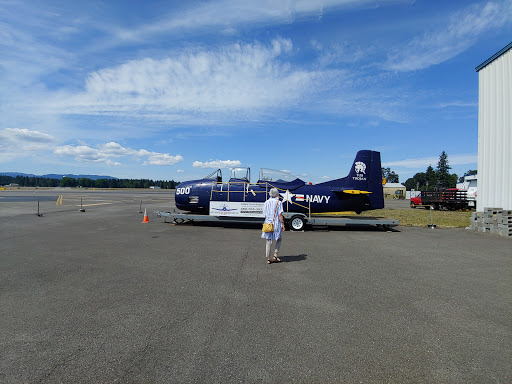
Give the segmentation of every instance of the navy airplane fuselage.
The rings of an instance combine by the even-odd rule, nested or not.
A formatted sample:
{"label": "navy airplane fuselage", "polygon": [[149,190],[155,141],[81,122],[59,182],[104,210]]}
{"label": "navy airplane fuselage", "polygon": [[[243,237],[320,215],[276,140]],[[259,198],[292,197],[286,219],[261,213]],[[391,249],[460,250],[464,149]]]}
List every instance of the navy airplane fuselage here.
{"label": "navy airplane fuselage", "polygon": [[311,213],[354,211],[358,213],[367,210],[380,209],[384,207],[380,153],[375,151],[361,150],[357,154],[349,174],[345,177],[313,185],[309,184],[298,178],[291,179],[289,174],[274,170],[266,169],[261,169],[258,183],[250,184],[250,168],[234,168],[229,182],[223,182],[220,169],[203,179],[184,182],[180,183],[175,192],[175,201],[177,209],[198,213],[209,214],[210,201],[243,202],[253,202],[262,203],[268,199],[270,189],[274,187],[278,189],[284,210],[288,212]]}

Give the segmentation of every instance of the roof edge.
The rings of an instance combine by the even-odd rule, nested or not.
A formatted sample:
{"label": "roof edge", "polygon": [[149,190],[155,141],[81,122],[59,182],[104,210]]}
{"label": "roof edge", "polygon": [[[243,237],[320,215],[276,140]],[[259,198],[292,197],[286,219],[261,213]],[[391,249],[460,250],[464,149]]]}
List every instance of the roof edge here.
{"label": "roof edge", "polygon": [[495,60],[509,50],[512,49],[512,42],[510,43],[498,52],[496,53],[488,59],[481,64],[476,67],[475,70],[478,72],[486,66]]}

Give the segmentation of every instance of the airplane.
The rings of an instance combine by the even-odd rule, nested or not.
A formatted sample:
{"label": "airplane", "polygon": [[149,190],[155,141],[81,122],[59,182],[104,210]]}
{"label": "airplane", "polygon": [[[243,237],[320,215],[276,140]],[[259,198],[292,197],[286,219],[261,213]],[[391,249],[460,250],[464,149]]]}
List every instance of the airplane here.
{"label": "airplane", "polygon": [[226,203],[243,203],[247,210],[245,214],[253,212],[261,214],[262,210],[261,206],[269,197],[269,190],[274,187],[278,189],[283,205],[284,212],[294,212],[308,214],[317,213],[353,211],[359,214],[363,211],[384,208],[383,182],[380,156],[380,152],[368,150],[361,150],[357,153],[349,174],[345,177],[317,184],[308,183],[286,172],[265,168],[260,169],[259,180],[255,183],[250,183],[250,168],[233,168],[228,182],[223,182],[221,168],[202,179],[183,182],[178,185],[175,192],[175,204],[178,209],[195,213],[215,215],[216,213],[228,215],[230,210]]}

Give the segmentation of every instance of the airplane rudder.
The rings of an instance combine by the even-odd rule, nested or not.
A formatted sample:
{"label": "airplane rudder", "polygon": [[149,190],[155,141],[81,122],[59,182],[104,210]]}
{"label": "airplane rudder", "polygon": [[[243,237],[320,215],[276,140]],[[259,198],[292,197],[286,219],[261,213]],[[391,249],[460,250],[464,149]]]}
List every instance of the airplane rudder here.
{"label": "airplane rudder", "polygon": [[369,179],[368,188],[371,193],[369,197],[371,205],[375,209],[379,209],[384,207],[383,189],[382,180],[382,170],[380,152],[372,151],[371,158],[371,168],[369,172]]}

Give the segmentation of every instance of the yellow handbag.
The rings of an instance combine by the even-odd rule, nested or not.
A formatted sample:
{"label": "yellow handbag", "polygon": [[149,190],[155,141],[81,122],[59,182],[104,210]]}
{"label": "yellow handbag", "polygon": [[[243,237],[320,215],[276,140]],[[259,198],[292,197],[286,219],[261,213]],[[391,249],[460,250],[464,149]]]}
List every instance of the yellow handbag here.
{"label": "yellow handbag", "polygon": [[264,223],[262,228],[262,232],[273,232],[274,230],[274,228],[273,223]]}
{"label": "yellow handbag", "polygon": [[271,223],[264,223],[262,228],[262,232],[268,233],[274,231],[274,227],[273,222],[274,222],[277,211],[277,207],[279,202],[279,199],[276,204],[275,213],[274,212],[274,217]]}

